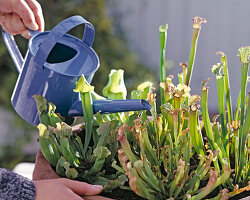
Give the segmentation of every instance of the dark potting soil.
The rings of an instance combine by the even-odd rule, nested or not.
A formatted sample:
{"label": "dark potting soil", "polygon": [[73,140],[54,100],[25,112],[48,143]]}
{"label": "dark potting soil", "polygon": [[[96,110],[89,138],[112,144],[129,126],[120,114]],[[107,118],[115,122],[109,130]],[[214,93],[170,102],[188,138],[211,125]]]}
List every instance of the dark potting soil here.
{"label": "dark potting soil", "polygon": [[118,200],[145,200],[145,199],[137,195],[132,191],[128,190],[123,190],[119,188],[116,189],[115,189],[110,193],[102,193],[99,195],[106,197]]}
{"label": "dark potting soil", "polygon": [[247,192],[244,192],[234,196],[235,197],[233,197],[228,200],[239,200],[243,198],[248,197],[247,200],[250,200],[250,191],[245,191]]}
{"label": "dark potting soil", "polygon": [[[118,189],[113,190],[113,192],[111,193],[101,193],[101,196],[107,197],[118,200],[145,200],[144,198],[140,197],[137,195],[132,191],[127,190],[123,190],[118,188]],[[229,198],[229,200],[239,200],[246,197],[249,197],[247,200],[250,200],[250,196],[250,191],[245,191],[247,192],[244,192],[234,196],[234,197]]]}

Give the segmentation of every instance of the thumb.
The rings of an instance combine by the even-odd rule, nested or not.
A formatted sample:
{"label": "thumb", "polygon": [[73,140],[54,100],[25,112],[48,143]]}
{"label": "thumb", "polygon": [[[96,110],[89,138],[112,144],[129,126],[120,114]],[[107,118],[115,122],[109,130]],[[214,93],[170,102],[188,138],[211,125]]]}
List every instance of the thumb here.
{"label": "thumb", "polygon": [[62,183],[63,184],[74,192],[79,195],[96,195],[102,192],[103,188],[103,186],[99,185],[92,185],[84,182],[74,181],[68,179],[64,179]]}

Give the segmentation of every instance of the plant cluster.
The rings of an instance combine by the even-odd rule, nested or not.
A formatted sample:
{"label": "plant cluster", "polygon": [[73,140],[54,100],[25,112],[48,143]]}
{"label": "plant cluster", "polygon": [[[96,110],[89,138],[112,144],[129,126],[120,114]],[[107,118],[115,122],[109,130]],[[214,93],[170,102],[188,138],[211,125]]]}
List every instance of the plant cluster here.
{"label": "plant cluster", "polygon": [[[203,18],[195,17],[193,21],[193,36],[188,64],[181,64],[183,71],[178,75],[179,83],[175,86],[172,81],[173,75],[166,76],[165,67],[165,55],[168,25],[160,26],[159,33],[161,53],[160,72],[160,97],[161,101],[160,112],[157,112],[156,95],[153,91],[152,82],[146,82],[140,85],[131,94],[131,98],[148,100],[152,107],[150,111],[137,111],[124,113],[106,114],[93,114],[92,99],[102,98],[94,92],[94,87],[89,85],[82,76],[77,83],[75,91],[80,93],[83,107],[84,119],[84,131],[77,135],[73,133],[72,127],[64,123],[59,116],[55,114],[55,106],[49,102],[48,113],[46,100],[40,96],[36,97],[41,122],[38,126],[40,135],[39,141],[43,154],[55,168],[58,174],[62,176],[104,185],[107,191],[119,187],[126,189],[128,183],[130,188],[138,195],[146,199],[154,200],[159,199],[187,199],[196,200],[205,198],[223,200],[250,189],[249,179],[250,175],[250,142],[248,138],[250,127],[250,106],[246,91],[248,67],[250,60],[250,47],[239,48],[238,55],[242,64],[241,87],[238,101],[235,112],[232,111],[232,105],[226,55],[221,52],[217,52],[221,57],[221,62],[213,66],[212,70],[216,76],[218,95],[218,103],[219,115],[210,120],[207,106],[208,96],[207,80],[203,82],[201,95],[191,95],[189,86],[191,79],[194,63],[197,43],[201,25],[207,21]],[[113,70],[110,74],[108,85],[103,89],[103,94],[106,98],[115,99],[125,99],[127,92],[124,83],[122,70]],[[98,128],[94,129],[96,123]]]}

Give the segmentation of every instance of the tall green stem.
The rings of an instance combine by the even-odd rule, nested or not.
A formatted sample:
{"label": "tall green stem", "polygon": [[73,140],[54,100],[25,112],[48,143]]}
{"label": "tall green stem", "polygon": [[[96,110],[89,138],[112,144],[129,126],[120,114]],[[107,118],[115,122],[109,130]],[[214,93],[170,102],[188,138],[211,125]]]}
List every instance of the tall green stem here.
{"label": "tall green stem", "polygon": [[191,80],[192,72],[194,64],[194,63],[196,52],[198,38],[201,26],[201,24],[206,23],[206,20],[204,18],[196,17],[193,20],[193,34],[191,46],[189,58],[188,63],[188,68],[186,78],[186,80],[184,80],[186,85],[189,86]]}
{"label": "tall green stem", "polygon": [[191,140],[194,146],[195,150],[197,153],[203,156],[205,156],[205,152],[204,145],[201,133],[198,130],[197,125],[198,127],[197,120],[198,120],[197,115],[197,107],[196,105],[192,105],[191,107],[190,105],[189,118],[189,126],[190,130]]}
{"label": "tall green stem", "polygon": [[229,133],[227,129],[226,117],[225,106],[225,80],[224,82],[225,77],[224,74],[220,74],[221,71],[224,64],[218,63],[212,67],[212,72],[216,75],[217,89],[217,94],[218,104],[219,114],[221,122],[221,136],[220,136],[225,150],[226,152],[227,158],[229,158]]}
{"label": "tall green stem", "polygon": [[94,87],[90,85],[89,84],[86,80],[83,74],[76,83],[76,87],[74,90],[74,92],[79,92],[81,96],[82,105],[83,109],[84,118],[85,122],[85,132],[84,149],[84,153],[86,153],[89,144],[92,136],[93,122],[93,102],[91,93],[94,89]]}
{"label": "tall green stem", "polygon": [[229,135],[227,130],[225,110],[224,89],[224,76],[222,75],[218,75],[216,76],[217,82],[217,86],[218,102],[218,106],[221,123],[222,138],[224,147],[226,150],[227,156],[229,156]]}
{"label": "tall green stem", "polygon": [[188,68],[185,82],[186,85],[190,85],[189,84],[191,80],[191,77],[194,64],[194,61],[196,53],[197,41],[199,40],[197,40],[199,33],[200,29],[194,29],[193,32],[193,36],[190,52],[188,64]]}
{"label": "tall green stem", "polygon": [[244,154],[245,156],[245,145],[246,139],[244,136],[244,129],[243,129],[245,118],[245,109],[246,93],[247,79],[248,67],[250,59],[250,46],[246,47],[243,47],[239,49],[238,54],[239,57],[241,62],[241,105],[240,120],[239,139],[239,153],[238,151],[239,157],[238,156],[239,161],[239,165],[238,170],[236,173],[236,181],[237,183],[240,178],[241,172],[245,163]]}
{"label": "tall green stem", "polygon": [[221,54],[221,62],[223,65],[223,71],[224,77],[225,75],[224,82],[225,90],[226,100],[228,115],[228,122],[231,124],[233,116],[232,118],[232,113],[231,96],[230,91],[229,76],[228,71],[227,60],[226,55],[222,52],[217,52],[217,54]]}
{"label": "tall green stem", "polygon": [[247,77],[248,67],[248,63],[242,63],[242,72],[241,77],[242,75],[241,82],[241,105],[240,120],[239,137],[239,166],[236,178],[237,182],[239,180],[242,168],[245,163],[244,154],[245,156],[245,143],[246,137],[244,137],[243,127],[245,119],[245,105],[246,93]]}
{"label": "tall green stem", "polygon": [[241,98],[241,93],[240,91],[237,99],[236,109],[235,107],[236,111],[234,117],[234,121],[238,121],[239,119],[240,106]]}
{"label": "tall green stem", "polygon": [[[248,132],[249,134],[250,124],[250,102],[248,102],[248,106],[247,111],[246,118],[243,129],[243,142],[247,140]],[[248,165],[248,169],[247,176],[245,176],[245,182],[246,184],[249,178],[249,172],[250,174],[249,169],[250,171],[249,167],[249,163]],[[248,94],[248,98],[250,98],[250,91]],[[249,143],[249,139],[248,137],[248,141]]]}
{"label": "tall green stem", "polygon": [[92,97],[90,93],[91,92],[86,92],[88,93],[81,93],[81,98],[82,102],[83,110],[85,125],[86,129],[85,130],[84,149],[84,153],[86,153],[87,150],[92,136],[93,122],[93,110],[92,103],[93,105]]}
{"label": "tall green stem", "polygon": [[[166,46],[167,36],[167,32],[168,26],[167,24],[159,27],[159,32],[160,48],[160,82],[165,82],[166,80],[165,63]],[[164,93],[164,89],[162,88],[160,88],[161,104],[164,104],[165,102]]]}
{"label": "tall green stem", "polygon": [[205,85],[205,83],[203,83],[203,86],[201,96],[201,106],[202,114],[204,122],[204,124],[207,136],[212,140],[214,140],[213,131],[212,132],[212,127],[209,116],[207,105],[208,93],[208,89]]}
{"label": "tall green stem", "polygon": [[246,94],[247,79],[248,67],[249,64],[247,63],[242,63],[242,67],[241,80],[241,105],[240,122],[241,127],[244,123],[245,110]]}
{"label": "tall green stem", "polygon": [[[209,116],[207,104],[208,94],[208,89],[205,85],[206,82],[203,82],[203,86],[201,96],[201,103],[202,115],[204,123],[205,131],[206,129],[206,134],[208,137],[208,141],[213,151],[218,150],[218,148],[221,148],[217,144],[218,141],[215,140],[213,131],[211,123]],[[219,160],[222,161],[222,151],[223,153],[222,149],[218,155]],[[214,164],[217,170],[219,170],[218,162],[216,161],[214,161]],[[223,146],[222,148],[224,148]]]}

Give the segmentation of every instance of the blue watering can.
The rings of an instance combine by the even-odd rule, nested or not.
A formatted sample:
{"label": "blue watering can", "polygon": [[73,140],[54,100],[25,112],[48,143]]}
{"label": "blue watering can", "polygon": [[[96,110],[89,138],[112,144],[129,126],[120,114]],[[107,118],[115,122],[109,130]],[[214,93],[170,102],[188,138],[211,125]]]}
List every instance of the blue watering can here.
{"label": "blue watering can", "polygon": [[[16,67],[19,73],[19,76],[13,92],[11,100],[13,108],[23,119],[32,124],[36,125],[40,122],[35,100],[31,97],[36,94],[39,94],[46,98],[48,102],[54,103],[57,107],[56,111],[63,116],[82,116],[82,110],[81,101],[79,95],[73,91],[76,82],[83,73],[88,82],[91,83],[93,76],[99,66],[99,59],[96,53],[92,48],[95,32],[93,25],[80,16],[73,16],[64,20],[58,24],[50,31],[41,32],[35,31],[31,31],[31,39],[29,40],[27,53],[24,60],[19,50],[13,37],[3,30],[2,32],[4,41]],[[136,110],[148,110],[152,108],[147,101],[141,100],[93,100],[93,108],[94,112],[108,113],[129,111]],[[85,28],[82,40],[66,33],[80,24],[85,24]]]}

